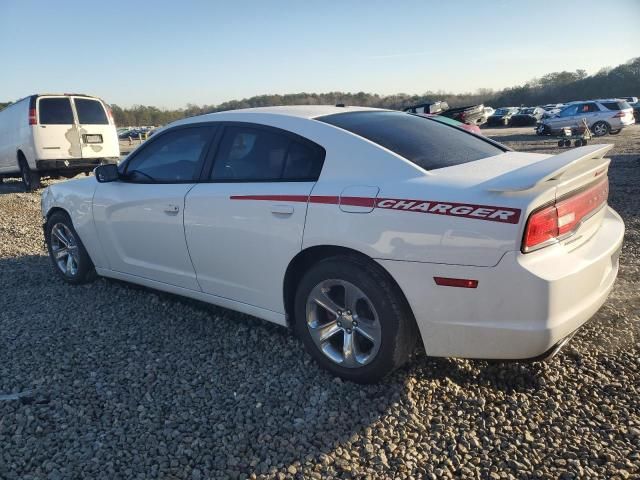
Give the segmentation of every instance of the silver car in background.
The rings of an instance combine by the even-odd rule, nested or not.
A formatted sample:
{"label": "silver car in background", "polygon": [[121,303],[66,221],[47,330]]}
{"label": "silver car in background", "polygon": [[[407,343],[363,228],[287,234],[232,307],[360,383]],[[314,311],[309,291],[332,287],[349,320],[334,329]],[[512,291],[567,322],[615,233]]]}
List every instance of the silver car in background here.
{"label": "silver car in background", "polygon": [[570,103],[553,117],[543,119],[536,128],[538,134],[560,134],[564,128],[569,127],[579,132],[584,130],[582,120],[584,119],[592,132],[596,136],[602,136],[608,134],[617,134],[624,128],[634,123],[634,116],[632,107],[624,100],[618,99],[598,99],[600,100],[579,101]]}

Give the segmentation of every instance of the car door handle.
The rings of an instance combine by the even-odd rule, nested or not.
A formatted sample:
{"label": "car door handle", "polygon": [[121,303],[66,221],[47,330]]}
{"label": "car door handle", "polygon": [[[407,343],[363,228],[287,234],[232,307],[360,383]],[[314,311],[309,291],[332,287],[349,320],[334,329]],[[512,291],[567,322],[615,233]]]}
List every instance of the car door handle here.
{"label": "car door handle", "polygon": [[165,206],[164,211],[167,214],[172,215],[176,215],[179,211],[179,206],[177,205],[170,204]]}
{"label": "car door handle", "polygon": [[289,215],[293,214],[294,210],[294,206],[285,204],[275,204],[271,206],[271,212],[275,214],[284,215]]}

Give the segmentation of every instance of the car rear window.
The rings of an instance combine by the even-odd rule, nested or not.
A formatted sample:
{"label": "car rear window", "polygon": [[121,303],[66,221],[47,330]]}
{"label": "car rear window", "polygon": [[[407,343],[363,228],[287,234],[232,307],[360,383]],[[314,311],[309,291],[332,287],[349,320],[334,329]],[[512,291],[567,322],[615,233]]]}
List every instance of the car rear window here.
{"label": "car rear window", "polygon": [[89,124],[95,125],[108,124],[108,119],[101,103],[96,100],[75,98],[74,100],[78,117],[79,124]]}
{"label": "car rear window", "polygon": [[334,114],[315,119],[356,134],[390,150],[426,170],[432,170],[461,164],[500,154],[505,151],[497,146],[476,136],[444,124],[420,116],[399,112],[373,111],[375,112],[353,112]]}
{"label": "car rear window", "polygon": [[631,108],[631,107],[628,102],[624,101],[620,101],[616,102],[601,102],[603,106],[610,110],[614,110],[617,111]]}
{"label": "car rear window", "polygon": [[58,98],[42,98],[39,100],[38,107],[39,123],[45,125],[70,125],[74,123],[73,114],[69,98],[63,97]]}

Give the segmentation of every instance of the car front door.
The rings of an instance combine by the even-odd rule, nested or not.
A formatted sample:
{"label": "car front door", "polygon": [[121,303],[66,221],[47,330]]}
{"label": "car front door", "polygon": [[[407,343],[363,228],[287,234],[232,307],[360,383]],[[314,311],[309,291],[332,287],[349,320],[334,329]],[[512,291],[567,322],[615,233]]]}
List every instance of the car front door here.
{"label": "car front door", "polygon": [[320,172],[324,158],[324,149],[302,138],[281,130],[249,124],[226,124],[223,131],[218,135],[217,152],[211,166],[205,167],[206,178],[187,193],[185,205],[185,235],[200,286],[204,292],[283,314],[283,281],[288,263],[301,249],[308,198]]}
{"label": "car front door", "polygon": [[212,126],[185,126],[169,130],[150,140],[121,166],[121,180],[107,183],[99,183],[94,196],[93,209],[95,223],[103,250],[113,271],[189,289],[200,290],[186,245],[183,221],[185,196],[194,186],[200,174],[214,130]]}

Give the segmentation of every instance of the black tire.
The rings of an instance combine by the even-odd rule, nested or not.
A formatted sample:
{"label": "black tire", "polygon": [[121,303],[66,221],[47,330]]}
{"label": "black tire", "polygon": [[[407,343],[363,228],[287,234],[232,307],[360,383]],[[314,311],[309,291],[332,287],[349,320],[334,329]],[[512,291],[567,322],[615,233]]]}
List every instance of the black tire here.
{"label": "black tire", "polygon": [[609,131],[609,135],[616,135],[618,134],[623,130],[619,129],[617,130],[611,130]]}
{"label": "black tire", "polygon": [[567,139],[568,140],[564,140],[564,146],[566,147],[570,147],[571,145],[571,140]]}
{"label": "black tire", "polygon": [[564,140],[559,140],[557,143],[558,147],[563,147],[564,145]]}
{"label": "black tire", "polygon": [[[375,383],[407,361],[415,350],[418,332],[414,317],[404,297],[387,272],[371,261],[355,256],[344,255],[324,259],[312,266],[301,279],[295,295],[295,313],[294,328],[297,335],[303,342],[307,350],[320,366],[338,377],[358,383]],[[308,324],[307,301],[312,291],[325,281],[345,281],[357,287],[367,298],[375,310],[379,323],[379,346],[376,353],[371,355],[371,359],[365,364],[348,368],[329,358],[316,344],[312,338]],[[339,345],[348,330],[343,330],[333,336]],[[327,313],[328,322],[334,321],[331,315]],[[354,335],[357,328],[353,323]]]}
{"label": "black tire", "polygon": [[19,154],[18,161],[22,180],[26,191],[31,192],[39,189],[41,185],[39,173],[30,169],[26,160],[23,155]]}
{"label": "black tire", "polygon": [[574,142],[574,146],[577,147],[579,147],[583,145],[583,141],[580,139],[576,139]]}
{"label": "black tire", "polygon": [[[53,213],[49,218],[45,226],[45,239],[51,262],[54,269],[59,276],[65,281],[74,285],[86,283],[93,281],[97,277],[94,265],[77,233],[69,216],[65,212],[59,211]],[[54,255],[57,250],[57,246],[63,246],[61,239],[54,234],[53,229],[63,224],[71,235],[65,235],[69,244],[74,247],[73,261],[76,265],[76,269],[63,270],[59,263],[62,259],[57,261]]]}
{"label": "black tire", "polygon": [[603,136],[610,132],[610,128],[609,124],[603,121],[598,121],[600,122],[597,122],[590,128],[594,136],[599,137]]}

